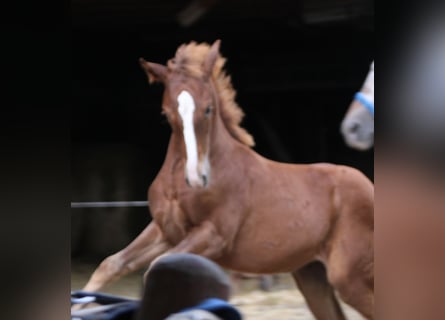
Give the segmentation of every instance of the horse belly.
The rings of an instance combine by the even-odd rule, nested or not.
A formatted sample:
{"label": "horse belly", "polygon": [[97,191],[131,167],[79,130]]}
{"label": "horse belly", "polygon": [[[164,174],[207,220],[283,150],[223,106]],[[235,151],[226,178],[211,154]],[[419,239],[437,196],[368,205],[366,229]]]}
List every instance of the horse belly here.
{"label": "horse belly", "polygon": [[291,272],[295,270],[314,259],[317,253],[316,246],[306,241],[299,241],[297,237],[288,235],[288,238],[284,232],[284,237],[275,237],[256,239],[258,238],[242,238],[238,240],[231,251],[220,258],[217,262],[227,268],[239,271],[251,273],[274,273]]}
{"label": "horse belly", "polygon": [[320,201],[311,201],[312,204],[300,209],[300,205],[292,204],[290,211],[285,201],[278,201],[274,203],[275,207],[269,210],[266,206],[261,210],[255,211],[255,217],[244,223],[237,236],[231,250],[222,260],[227,261],[231,268],[247,272],[262,273],[291,272],[316,258],[328,234],[330,226],[329,211],[326,204]]}

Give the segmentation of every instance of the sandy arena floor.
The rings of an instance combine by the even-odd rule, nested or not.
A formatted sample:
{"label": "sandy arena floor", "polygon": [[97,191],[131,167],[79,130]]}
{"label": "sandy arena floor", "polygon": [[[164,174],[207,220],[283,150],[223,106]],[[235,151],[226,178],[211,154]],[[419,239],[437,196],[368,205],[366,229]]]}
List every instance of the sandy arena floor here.
{"label": "sandy arena floor", "polygon": [[[230,302],[236,306],[244,316],[244,320],[309,320],[314,319],[306,305],[303,297],[297,289],[290,275],[282,274],[276,276],[270,291],[263,291],[259,289],[259,282],[255,279],[241,279],[236,285]],[[127,276],[116,283],[102,291],[107,293],[134,298],[140,298],[141,286],[141,273]],[[76,290],[81,289],[86,282],[89,276],[93,271],[95,266],[80,264],[76,264],[72,266],[71,285],[72,290]],[[342,305],[349,320],[362,320],[365,319],[345,304]]]}

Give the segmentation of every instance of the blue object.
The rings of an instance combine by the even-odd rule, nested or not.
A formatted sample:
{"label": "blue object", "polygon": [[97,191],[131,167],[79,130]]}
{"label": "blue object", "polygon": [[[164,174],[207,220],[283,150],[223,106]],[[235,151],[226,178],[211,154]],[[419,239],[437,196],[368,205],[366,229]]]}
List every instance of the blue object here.
{"label": "blue object", "polygon": [[181,312],[189,311],[198,309],[207,311],[212,313],[224,320],[242,320],[242,317],[240,313],[236,308],[226,301],[221,299],[214,298],[210,298],[203,301],[199,304],[195,306],[182,310]]}
{"label": "blue object", "polygon": [[357,92],[354,97],[354,99],[358,101],[374,116],[374,103],[368,100],[363,93],[359,92]]}

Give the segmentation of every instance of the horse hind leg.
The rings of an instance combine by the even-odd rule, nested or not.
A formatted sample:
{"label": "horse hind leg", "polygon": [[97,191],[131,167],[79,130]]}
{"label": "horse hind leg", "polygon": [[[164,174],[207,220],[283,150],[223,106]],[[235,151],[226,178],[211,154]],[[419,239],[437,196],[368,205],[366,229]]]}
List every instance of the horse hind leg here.
{"label": "horse hind leg", "polygon": [[292,273],[292,275],[295,280],[298,287],[305,298],[309,308],[317,320],[346,320],[344,314],[338,301],[333,288],[328,281],[325,266],[320,262],[316,261],[306,265]]}
{"label": "horse hind leg", "polygon": [[374,319],[374,246],[373,219],[373,208],[370,206],[366,206],[361,203],[361,209],[357,210],[357,206],[352,206],[350,200],[349,206],[343,210],[337,223],[336,230],[330,240],[331,245],[330,249],[325,258],[325,263],[327,270],[327,276],[330,283],[335,289],[341,299],[346,303],[357,311],[368,320]]}
{"label": "horse hind leg", "polygon": [[[328,270],[328,279],[337,292],[342,300],[364,316],[365,318],[370,320],[374,319],[374,304],[373,281],[373,262],[363,257],[361,259],[348,256],[340,246],[333,253],[330,260],[327,264]],[[362,249],[361,252],[367,252],[371,255],[372,250]]]}

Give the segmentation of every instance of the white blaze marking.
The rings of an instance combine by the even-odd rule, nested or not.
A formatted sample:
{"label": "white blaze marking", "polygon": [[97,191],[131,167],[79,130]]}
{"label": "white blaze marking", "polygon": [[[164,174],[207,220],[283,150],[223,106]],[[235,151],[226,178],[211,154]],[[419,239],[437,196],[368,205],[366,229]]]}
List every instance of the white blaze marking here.
{"label": "white blaze marking", "polygon": [[184,90],[177,97],[179,107],[178,108],[179,113],[182,119],[183,125],[183,133],[185,142],[187,159],[186,164],[186,174],[190,184],[193,186],[202,186],[203,182],[199,175],[198,170],[198,155],[196,138],[195,134],[193,117],[195,109],[195,105],[194,100],[190,93]]}
{"label": "white blaze marking", "polygon": [[373,61],[370,67],[370,70],[362,87],[361,91],[365,96],[367,98],[374,103],[374,61]]}

